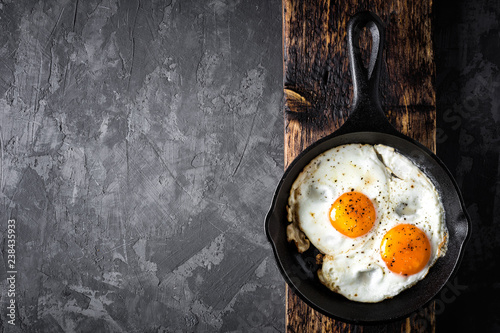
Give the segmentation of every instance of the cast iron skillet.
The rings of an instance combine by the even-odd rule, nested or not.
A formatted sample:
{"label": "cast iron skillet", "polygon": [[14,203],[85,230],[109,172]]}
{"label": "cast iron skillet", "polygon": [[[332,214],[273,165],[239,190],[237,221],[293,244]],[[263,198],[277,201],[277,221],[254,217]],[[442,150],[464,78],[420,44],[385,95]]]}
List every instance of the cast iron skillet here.
{"label": "cast iron skillet", "polygon": [[[314,143],[302,152],[288,167],[277,187],[265,224],[266,234],[273,248],[278,266],[287,283],[298,296],[317,311],[334,318],[353,323],[365,324],[386,322],[407,316],[427,303],[440,291],[459,264],[470,227],[470,222],[458,187],[444,164],[428,149],[414,140],[400,133],[392,127],[386,118],[380,104],[378,88],[383,49],[384,29],[381,20],[371,12],[361,12],[352,17],[348,25],[348,44],[354,92],[353,105],[350,116],[341,128],[330,135]],[[314,157],[331,148],[350,143],[383,144],[394,148],[418,165],[434,184],[441,196],[444,207],[449,240],[446,255],[438,260],[423,280],[393,298],[377,303],[360,303],[349,300],[331,291],[320,283],[316,273],[315,255],[320,252],[311,244],[309,251],[299,254],[294,244],[287,241],[286,228],[288,224],[286,210],[290,189],[294,181],[301,171]],[[363,67],[359,46],[359,37],[363,27],[369,28],[372,36],[372,47],[370,61],[368,68]]]}

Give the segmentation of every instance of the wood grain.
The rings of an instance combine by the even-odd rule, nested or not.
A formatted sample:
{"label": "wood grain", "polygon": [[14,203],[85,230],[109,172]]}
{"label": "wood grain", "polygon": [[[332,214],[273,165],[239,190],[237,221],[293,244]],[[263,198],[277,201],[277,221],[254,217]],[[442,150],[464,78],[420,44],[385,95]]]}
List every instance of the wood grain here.
{"label": "wood grain", "polygon": [[[380,0],[371,1],[345,0],[338,1],[318,0],[283,0],[284,77],[285,167],[304,149],[315,141],[329,134],[339,127],[348,116],[352,95],[352,87],[347,54],[346,29],[349,18],[358,11],[369,10],[380,16],[386,27],[384,62],[382,68],[380,89],[383,107],[389,120],[397,129],[435,151],[436,109],[434,80],[435,72],[432,44],[432,0],[421,1],[401,0],[386,1]],[[287,332],[433,332],[435,328],[435,318],[433,304],[406,319],[388,325],[374,326],[352,325],[333,320],[318,313],[307,306],[287,286]]]}

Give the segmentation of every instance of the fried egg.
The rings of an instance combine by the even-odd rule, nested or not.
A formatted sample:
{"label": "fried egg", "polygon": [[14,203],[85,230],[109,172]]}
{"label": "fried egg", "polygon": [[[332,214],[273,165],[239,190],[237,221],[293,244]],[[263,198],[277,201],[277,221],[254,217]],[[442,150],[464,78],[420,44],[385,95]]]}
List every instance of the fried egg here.
{"label": "fried egg", "polygon": [[314,158],[303,170],[292,185],[287,207],[289,224],[287,228],[288,241],[295,241],[299,252],[303,252],[309,248],[309,241],[324,255],[322,268],[318,270],[319,280],[330,289],[354,301],[367,302],[378,302],[396,295],[422,279],[437,259],[446,252],[447,232],[444,220],[444,211],[439,195],[431,181],[415,164],[392,148],[383,145],[349,144],[333,148]]}

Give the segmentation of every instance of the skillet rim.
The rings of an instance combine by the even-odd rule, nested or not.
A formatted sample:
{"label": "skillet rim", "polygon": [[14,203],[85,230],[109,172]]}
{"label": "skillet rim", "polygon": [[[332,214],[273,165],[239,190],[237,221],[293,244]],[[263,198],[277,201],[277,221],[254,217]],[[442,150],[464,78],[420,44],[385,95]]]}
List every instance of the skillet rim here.
{"label": "skillet rim", "polygon": [[[271,244],[277,265],[288,286],[305,302],[311,307],[327,316],[349,323],[371,325],[391,322],[408,316],[433,300],[456,273],[463,258],[465,247],[470,237],[471,231],[471,222],[464,203],[459,187],[445,164],[431,151],[417,141],[398,132],[394,129],[390,131],[346,131],[344,126],[329,135],[314,142],[300,153],[290,164],[286,169],[275,191],[271,205],[265,219],[265,230],[268,240]],[[303,167],[298,170],[294,170],[299,163],[304,163],[304,166],[321,153],[313,154],[309,152],[318,146],[334,139],[341,140],[343,136],[352,136],[361,134],[368,135],[372,134],[385,136],[390,139],[401,140],[414,146],[421,152],[426,154],[428,158],[437,164],[438,170],[442,171],[452,186],[451,190],[457,197],[452,199],[454,205],[461,209],[455,214],[463,218],[450,221],[457,224],[455,228],[450,228],[448,218],[448,212],[445,207],[445,219],[448,229],[462,229],[453,240],[457,243],[450,244],[453,239],[449,239],[448,249],[452,245],[456,247],[456,255],[452,258],[447,250],[448,257],[439,258],[435,265],[429,271],[437,270],[436,266],[444,260],[451,263],[452,268],[448,270],[447,275],[429,295],[423,300],[418,300],[412,305],[396,313],[383,316],[377,318],[362,316],[354,318],[336,314],[318,305],[307,295],[303,293],[300,287],[295,285],[291,279],[294,277],[290,267],[284,267],[283,260],[278,250],[278,240],[273,237],[271,230],[273,223],[278,224],[278,228],[285,228],[290,223],[286,220],[286,216],[281,218],[275,216],[280,214],[277,205],[278,198],[284,184],[292,171],[302,172]],[[344,299],[355,308],[360,304],[366,304],[372,308],[383,303],[387,300],[376,303],[362,303]],[[322,152],[343,144],[354,143],[377,144],[354,140],[344,143],[338,143],[322,150]],[[392,146],[391,144],[383,143],[409,158],[415,163],[410,154]],[[422,170],[422,164],[416,163],[418,167],[429,177],[435,186],[437,181],[433,175],[429,175],[426,170]],[[326,291],[332,295],[332,302],[337,297],[343,297],[321,285]],[[418,284],[404,291],[405,292],[416,290]],[[308,160],[304,158],[308,153],[312,155]],[[422,281],[430,278],[428,273]],[[294,246],[285,240],[288,247]],[[399,294],[391,299],[398,299]],[[286,225],[281,226],[283,219]],[[425,159],[423,163],[431,163]],[[439,182],[437,188],[442,186]],[[346,120],[345,126],[349,126]]]}

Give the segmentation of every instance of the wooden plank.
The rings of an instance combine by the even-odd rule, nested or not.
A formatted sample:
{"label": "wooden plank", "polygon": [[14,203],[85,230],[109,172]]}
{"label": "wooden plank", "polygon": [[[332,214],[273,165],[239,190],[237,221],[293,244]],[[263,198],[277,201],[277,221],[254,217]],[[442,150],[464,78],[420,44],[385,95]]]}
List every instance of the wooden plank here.
{"label": "wooden plank", "polygon": [[[408,0],[376,1],[344,0],[337,1],[319,0],[283,0],[284,75],[285,167],[305,148],[318,139],[329,134],[340,126],[347,117],[351,101],[352,89],[347,53],[346,30],[348,19],[358,11],[369,10],[379,15],[386,26],[385,59],[381,75],[381,91],[383,107],[390,121],[397,129],[435,151],[436,111],[434,79],[435,71],[432,46],[432,0],[416,1]],[[374,326],[364,326],[352,325],[333,320],[318,313],[306,305],[287,287],[287,319],[286,324],[288,332],[415,332],[420,331],[433,332],[435,328],[435,318],[433,304],[408,318],[388,325]]]}

